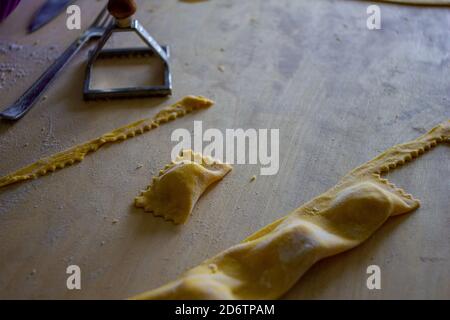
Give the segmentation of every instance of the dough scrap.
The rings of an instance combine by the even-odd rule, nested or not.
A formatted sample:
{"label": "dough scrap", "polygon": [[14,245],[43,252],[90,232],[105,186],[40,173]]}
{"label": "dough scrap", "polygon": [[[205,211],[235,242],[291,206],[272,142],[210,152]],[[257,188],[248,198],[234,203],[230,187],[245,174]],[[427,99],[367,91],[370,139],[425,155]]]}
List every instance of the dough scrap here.
{"label": "dough scrap", "polygon": [[372,160],[351,171],[340,180],[336,186],[290,213],[263,228],[236,245],[207,260],[183,274],[180,278],[154,290],[137,295],[131,299],[276,299],[286,293],[315,262],[350,249],[360,244],[373,234],[389,217],[410,212],[421,206],[419,201],[381,177],[382,174],[409,161],[442,142],[450,142],[450,119],[413,141],[392,147]]}
{"label": "dough scrap", "polygon": [[152,118],[143,119],[105,134],[98,138],[82,144],[73,147],[67,150],[42,159],[13,173],[0,178],[0,188],[17,182],[34,179],[73,164],[76,162],[81,162],[88,153],[94,152],[104,145],[120,141],[122,141],[156,128],[165,123],[176,119],[196,110],[207,108],[213,105],[213,101],[200,96],[187,96],[176,103],[163,109]]}
{"label": "dough scrap", "polygon": [[228,173],[232,170],[231,166],[223,163],[210,157],[203,156],[190,150],[184,150],[177,159],[160,171],[159,176],[153,178],[152,184],[135,199],[135,203],[136,207],[141,208],[148,212],[152,212],[156,216],[160,216],[167,220],[173,221],[176,224],[185,223],[199,198],[210,185],[222,179]]}

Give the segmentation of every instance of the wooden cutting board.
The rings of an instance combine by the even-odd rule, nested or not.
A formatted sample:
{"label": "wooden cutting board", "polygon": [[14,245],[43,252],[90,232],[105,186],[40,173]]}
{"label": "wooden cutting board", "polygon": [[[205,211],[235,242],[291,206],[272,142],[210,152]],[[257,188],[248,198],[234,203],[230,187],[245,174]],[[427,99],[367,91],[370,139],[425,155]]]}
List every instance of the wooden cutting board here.
{"label": "wooden cutting board", "polygon": [[[105,148],[86,158],[84,162],[40,179],[0,190],[0,298],[125,298],[165,283],[206,258],[234,244],[259,228],[287,213],[335,184],[342,175],[390,146],[413,139],[433,126],[450,118],[450,42],[448,36],[450,13],[448,8],[429,8],[381,4],[382,30],[366,29],[366,2],[350,1],[229,0],[189,3],[173,0],[142,1],[138,18],[159,42],[171,45],[174,94],[170,99],[145,99],[118,101],[83,102],[81,92],[88,49],[83,50],[46,93],[44,98],[25,118],[14,124],[0,122],[0,176],[33,161],[100,135],[117,127],[154,114],[163,107],[188,94],[203,95],[216,101],[216,105],[209,110],[183,118],[142,136]],[[450,253],[449,146],[440,146],[419,160],[389,174],[391,180],[422,200],[422,207],[413,214],[392,219],[360,247],[321,262],[312,268],[284,298],[291,299],[311,298],[366,299],[405,298],[450,298]],[[259,165],[236,165],[232,173],[202,196],[186,226],[175,226],[133,207],[133,198],[169,160],[172,147],[171,134],[177,127],[193,130],[193,120],[202,120],[204,128],[280,129],[280,168],[277,175],[260,177],[250,184],[250,178],[259,173]],[[25,33],[25,27],[34,12],[44,1],[24,0],[16,12],[0,26],[1,108],[5,107],[17,98],[80,32],[66,30],[64,14],[31,36]],[[82,273],[82,289],[70,291],[66,289],[66,267],[73,264],[80,266]],[[82,9],[82,25],[86,27],[106,1],[77,1]],[[381,269],[381,290],[368,290],[366,268],[377,264]],[[146,75],[121,72],[121,80],[137,81]]]}

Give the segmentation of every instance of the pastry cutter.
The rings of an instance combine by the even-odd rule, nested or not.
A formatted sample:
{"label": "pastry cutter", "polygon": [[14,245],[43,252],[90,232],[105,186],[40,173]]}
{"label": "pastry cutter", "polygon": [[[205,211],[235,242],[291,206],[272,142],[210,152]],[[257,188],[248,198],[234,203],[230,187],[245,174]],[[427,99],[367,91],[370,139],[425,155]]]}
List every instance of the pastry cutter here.
{"label": "pastry cutter", "polygon": [[[147,97],[156,96],[166,96],[172,94],[172,84],[169,63],[169,47],[160,45],[133,16],[137,9],[136,4],[134,0],[109,0],[108,7],[109,13],[115,18],[115,22],[108,28],[91,54],[87,64],[83,92],[85,100],[117,98]],[[139,57],[143,56],[154,55],[162,61],[164,66],[164,79],[162,85],[152,86],[145,86],[99,89],[95,89],[91,88],[91,77],[95,61],[101,59],[119,57],[125,58]],[[105,46],[114,33],[120,32],[136,33],[146,45],[146,47],[135,47],[106,49]]]}

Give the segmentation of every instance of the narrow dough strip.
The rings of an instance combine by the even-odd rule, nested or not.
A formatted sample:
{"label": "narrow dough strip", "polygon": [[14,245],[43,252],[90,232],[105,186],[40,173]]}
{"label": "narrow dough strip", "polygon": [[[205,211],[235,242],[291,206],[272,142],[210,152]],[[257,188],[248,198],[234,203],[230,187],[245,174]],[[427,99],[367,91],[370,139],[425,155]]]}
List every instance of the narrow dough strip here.
{"label": "narrow dough strip", "polygon": [[143,119],[105,134],[100,137],[40,160],[0,179],[0,188],[18,182],[38,178],[38,177],[73,164],[77,162],[81,162],[88,153],[94,152],[105,145],[130,138],[156,128],[165,123],[176,119],[196,110],[207,108],[213,105],[213,101],[200,96],[187,96],[176,103],[162,110],[152,118]]}
{"label": "narrow dough strip", "polygon": [[450,121],[448,121],[435,127],[425,134],[412,141],[394,146],[384,152],[370,161],[358,167],[349,173],[348,176],[362,176],[366,175],[387,173],[389,171],[415,158],[434,147],[439,143],[444,142],[449,142],[450,136]]}
{"label": "narrow dough strip", "polygon": [[450,142],[450,120],[413,141],[390,148],[377,157],[352,171],[341,179],[336,186],[295,210],[288,215],[275,221],[247,238],[242,242],[224,251],[186,272],[178,279],[154,290],[137,295],[132,299],[273,299],[282,297],[314,263],[324,258],[350,249],[360,244],[373,234],[389,217],[410,212],[419,207],[420,202],[381,177],[380,173],[396,167],[442,142]]}

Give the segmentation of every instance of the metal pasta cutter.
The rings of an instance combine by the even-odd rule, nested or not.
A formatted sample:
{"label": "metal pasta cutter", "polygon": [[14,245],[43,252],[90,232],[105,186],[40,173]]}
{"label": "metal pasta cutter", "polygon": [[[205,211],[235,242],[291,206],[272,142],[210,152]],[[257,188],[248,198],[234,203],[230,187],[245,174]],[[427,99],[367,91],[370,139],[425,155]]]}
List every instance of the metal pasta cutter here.
{"label": "metal pasta cutter", "polygon": [[[115,19],[115,23],[108,27],[96,48],[92,53],[87,64],[86,73],[83,92],[85,100],[90,100],[106,98],[126,98],[139,97],[166,96],[172,94],[172,85],[170,69],[168,60],[170,55],[169,48],[165,46],[160,46],[157,42],[133,16],[136,11],[136,5],[134,0],[109,0],[108,6],[108,10]],[[164,68],[163,85],[151,86],[125,87],[120,88],[96,89],[91,89],[91,77],[95,60],[114,57],[126,57],[141,56],[143,55],[155,55],[163,62]],[[111,49],[104,49],[107,42],[113,34],[118,32],[133,32],[137,34],[148,47]]]}

